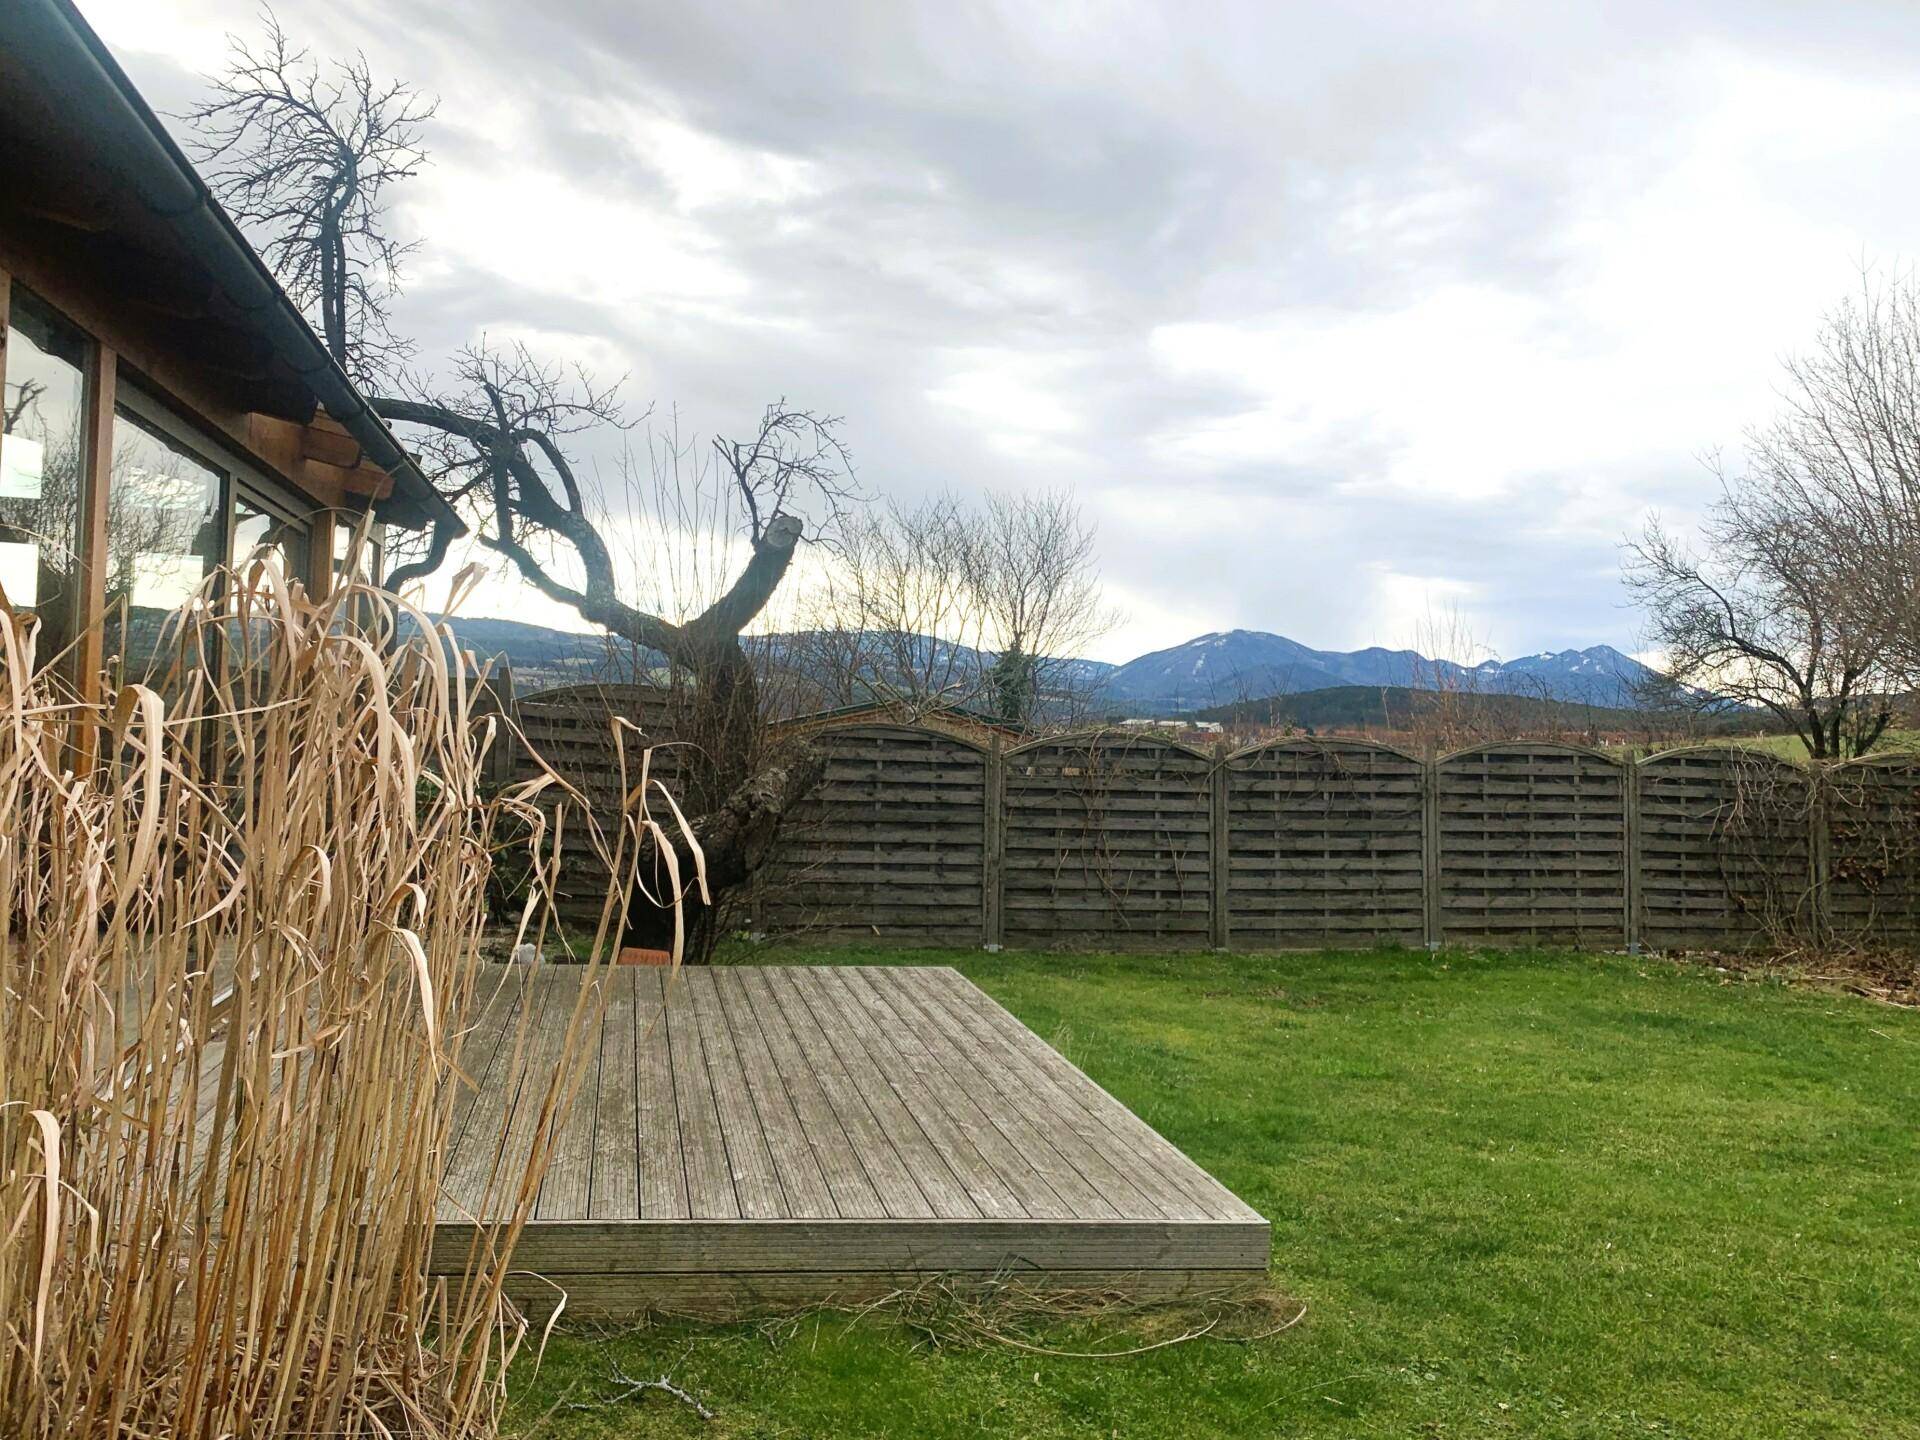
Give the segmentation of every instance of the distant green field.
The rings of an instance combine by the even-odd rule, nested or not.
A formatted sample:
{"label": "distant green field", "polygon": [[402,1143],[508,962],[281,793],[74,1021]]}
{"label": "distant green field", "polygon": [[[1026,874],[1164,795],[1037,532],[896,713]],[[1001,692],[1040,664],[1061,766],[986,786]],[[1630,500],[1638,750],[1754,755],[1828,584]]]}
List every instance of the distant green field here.
{"label": "distant green field", "polygon": [[[1806,745],[1799,737],[1788,735],[1744,735],[1711,738],[1703,741],[1688,741],[1647,745],[1611,746],[1606,748],[1639,756],[1693,744],[1731,744],[1766,752],[1794,762],[1804,762],[1808,756]],[[1899,729],[1886,732],[1875,745],[1872,754],[1888,754],[1920,750],[1920,730]]]}
{"label": "distant green field", "polygon": [[[1920,1014],[1650,960],[1564,954],[1378,953],[1178,957],[783,950],[752,955],[791,963],[953,963],[1274,1221],[1273,1283],[1309,1307],[1303,1324],[1251,1345],[1201,1339],[1121,1360],[1064,1359],[1002,1345],[956,1345],[937,1319],[924,1329],[889,1314],[811,1317],[795,1328],[665,1326],[556,1335],[540,1367],[518,1366],[510,1427],[563,1440],[617,1436],[813,1437],[1135,1436],[1920,1437]],[[1022,1326],[1023,1341],[1063,1351],[1169,1334],[1164,1323]],[[602,1407],[616,1366],[637,1379],[668,1373],[717,1411],[711,1424],[657,1393]]]}
{"label": "distant green field", "polygon": [[[1777,735],[1758,737],[1739,742],[1752,745],[1790,760],[1804,761],[1808,753],[1803,741],[1793,736]],[[1873,753],[1887,753],[1920,750],[1920,730],[1903,730],[1887,731],[1875,745]]]}

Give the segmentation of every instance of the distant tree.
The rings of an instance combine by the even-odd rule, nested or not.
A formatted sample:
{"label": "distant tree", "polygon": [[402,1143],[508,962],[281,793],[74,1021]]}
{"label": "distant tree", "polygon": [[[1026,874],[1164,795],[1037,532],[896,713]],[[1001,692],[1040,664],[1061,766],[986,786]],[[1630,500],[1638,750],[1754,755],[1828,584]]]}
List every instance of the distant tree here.
{"label": "distant tree", "polygon": [[888,504],[853,520],[813,607],[801,662],[819,668],[838,703],[882,701],[909,715],[941,706],[986,706],[999,717],[1026,728],[1043,718],[1056,723],[1080,717],[1094,696],[1076,659],[1114,623],[1101,598],[1093,528],[1085,521],[1069,491],[991,493],[978,503],[944,495],[909,508]]}
{"label": "distant tree", "polygon": [[908,507],[890,501],[848,518],[835,559],[810,598],[791,662],[816,677],[832,705],[885,703],[906,718],[943,706],[969,706],[977,701],[984,681],[981,657],[983,614],[974,598],[978,525],[973,511],[956,496],[941,495]]}
{"label": "distant tree", "polygon": [[1664,658],[1660,667],[1669,694],[1705,711],[1735,705],[1764,709],[1801,740],[1814,759],[1836,759],[1869,752],[1891,723],[1893,679],[1886,631],[1855,606],[1843,567],[1837,566],[1824,529],[1807,516],[1796,491],[1777,487],[1762,470],[1723,480],[1723,492],[1703,523],[1699,550],[1683,544],[1655,518],[1629,547],[1626,584],[1647,613],[1650,640]]}
{"label": "distant tree", "polygon": [[1779,412],[1747,435],[1744,467],[1732,472],[1714,460],[1722,494],[1709,513],[1697,554],[1656,522],[1629,551],[1628,582],[1649,609],[1655,643],[1670,654],[1666,675],[1704,704],[1715,694],[1770,711],[1803,739],[1816,758],[1864,753],[1881,740],[1904,694],[1920,685],[1920,288],[1910,270],[1884,274],[1862,271],[1859,291],[1826,314],[1809,350],[1785,362]]}
{"label": "distant tree", "polygon": [[1061,719],[1079,720],[1097,698],[1097,685],[1086,677],[1078,661],[1119,619],[1104,600],[1097,563],[1096,534],[1070,489],[990,492],[977,527],[972,588],[988,645],[997,654],[1023,657],[1013,694],[1027,696],[1030,706],[1020,714],[1001,712],[1024,723],[1040,708]]}
{"label": "distant tree", "polygon": [[[409,246],[392,235],[387,208],[392,186],[417,174],[426,157],[420,133],[436,107],[403,82],[375,82],[363,57],[321,65],[290,44],[269,12],[266,40],[256,48],[235,40],[231,64],[211,82],[214,94],[186,116],[200,134],[199,157],[213,190],[254,233],[289,293],[312,314],[333,357],[368,390],[373,408],[423,446],[441,493],[474,525],[479,543],[504,558],[524,581],[640,651],[658,653],[702,709],[699,755],[680,771],[710,886],[722,894],[741,884],[766,855],[781,818],[818,777],[818,760],[801,747],[774,753],[764,747],[756,676],[740,640],[787,576],[804,533],[831,533],[856,488],[839,418],[776,400],[746,439],[713,439],[707,470],[732,492],[746,550],[731,583],[698,613],[675,620],[624,595],[615,556],[598,521],[600,498],[577,472],[573,445],[589,429],[629,427],[618,393],[581,369],[543,361],[520,345],[502,348],[482,341],[464,351],[438,376],[411,375],[403,367],[413,348],[393,327],[390,307]],[[396,590],[440,567],[457,529],[441,523],[414,552],[398,551],[383,583]],[[656,942],[672,922],[665,912],[640,916],[633,939]],[[714,934],[710,915],[694,911],[694,946],[704,949]],[[689,874],[693,847],[674,836],[683,859]]]}
{"label": "distant tree", "polygon": [[1772,510],[1790,510],[1821,558],[1830,604],[1843,608],[1851,634],[1880,636],[1883,660],[1903,688],[1920,687],[1920,283],[1908,268],[1882,272],[1863,267],[1858,290],[1826,314],[1810,348],[1785,363],[1780,410],[1770,423],[1749,434],[1742,494],[1765,496]]}
{"label": "distant tree", "polygon": [[1035,658],[1026,654],[1016,643],[996,657],[989,673],[989,685],[994,715],[1023,728],[1031,719],[1037,695],[1037,663]]}

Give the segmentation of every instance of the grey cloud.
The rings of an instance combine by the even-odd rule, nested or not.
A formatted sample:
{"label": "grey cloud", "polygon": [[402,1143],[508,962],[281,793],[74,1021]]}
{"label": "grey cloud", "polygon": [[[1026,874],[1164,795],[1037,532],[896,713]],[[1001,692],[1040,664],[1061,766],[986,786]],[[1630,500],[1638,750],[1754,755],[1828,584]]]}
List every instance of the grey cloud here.
{"label": "grey cloud", "polygon": [[[1660,457],[1642,472],[1597,474],[1562,464],[1492,501],[1378,495],[1398,442],[1392,394],[1368,398],[1379,419],[1327,431],[1283,462],[1167,463],[1155,443],[1269,403],[1253,379],[1169,377],[1151,347],[1157,326],[1196,321],[1251,323],[1302,306],[1333,320],[1395,311],[1446,285],[1469,284],[1544,302],[1544,343],[1577,352],[1597,342],[1562,298],[1593,258],[1575,243],[1580,222],[1633,202],[1706,103],[1701,69],[1715,55],[1885,81],[1915,70],[1920,17],[1908,2],[1809,7],[1786,0],[1485,5],[1123,5],[1082,9],[837,0],[614,4],[591,0],[281,0],[281,19],[302,36],[350,36],[380,67],[450,95],[434,142],[442,164],[497,184],[501,206],[515,205],[513,166],[549,170],[576,186],[649,208],[673,204],[672,178],[610,116],[655,113],[724,143],[805,163],[819,188],[796,196],[745,194],[687,217],[749,291],[735,307],[695,306],[666,293],[624,310],[528,276],[455,273],[410,288],[403,315],[428,352],[450,350],[483,328],[529,327],[601,336],[645,363],[643,402],[677,403],[695,426],[738,429],[777,393],[843,413],[869,484],[899,493],[1072,481],[1093,501],[1115,485],[1159,484],[1212,508],[1206,537],[1171,551],[1150,524],[1109,513],[1102,543],[1108,570],[1183,611],[1202,601],[1214,625],[1279,629],[1316,645],[1406,638],[1353,633],[1367,622],[1366,567],[1473,581],[1510,649],[1633,638],[1617,585],[1618,524],[1568,528],[1554,519],[1597,485],[1633,506],[1698,496],[1703,479],[1687,454]],[[1031,463],[1009,459],[979,422],[928,399],[972,353],[1043,359],[1077,424]],[[1885,205],[1883,177],[1913,152],[1808,169],[1836,216]],[[504,148],[477,133],[481,109],[497,104],[526,119]],[[182,76],[134,63],[141,82],[180,92]],[[1695,448],[1738,438],[1707,432]]]}

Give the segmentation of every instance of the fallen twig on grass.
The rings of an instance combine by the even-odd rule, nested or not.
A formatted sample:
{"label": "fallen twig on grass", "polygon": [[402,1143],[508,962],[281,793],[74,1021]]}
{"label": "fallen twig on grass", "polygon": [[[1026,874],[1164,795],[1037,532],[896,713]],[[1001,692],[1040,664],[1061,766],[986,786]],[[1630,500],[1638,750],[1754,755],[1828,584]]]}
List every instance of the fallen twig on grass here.
{"label": "fallen twig on grass", "polygon": [[[690,1408],[703,1420],[710,1421],[717,1419],[717,1413],[696,1396],[672,1380],[670,1372],[664,1372],[658,1378],[642,1380],[630,1376],[615,1362],[611,1367],[614,1379],[626,1388],[619,1393],[594,1401],[571,1402],[565,1408],[575,1411],[598,1411],[624,1404],[648,1392],[660,1392]],[[682,1361],[689,1352],[683,1352]]]}
{"label": "fallen twig on grass", "polygon": [[[1028,1353],[1067,1359],[1112,1359],[1139,1355],[1206,1338],[1244,1344],[1271,1338],[1301,1323],[1307,1312],[1306,1304],[1283,1297],[1264,1286],[1243,1286],[1173,1301],[1142,1302],[1114,1289],[1063,1289],[1032,1285],[1015,1273],[984,1280],[977,1277],[932,1276],[914,1286],[897,1289],[856,1307],[828,1302],[764,1323],[761,1330],[773,1343],[793,1336],[806,1318],[837,1314],[852,1326],[879,1314],[893,1318],[931,1348],[1001,1345]],[[1108,1321],[1123,1329],[1120,1338],[1137,1339],[1142,1328],[1175,1319],[1189,1321],[1178,1333],[1147,1339],[1120,1348],[1072,1350],[1047,1345],[1013,1328]],[[1286,1316],[1277,1323],[1243,1331],[1232,1323],[1254,1315],[1271,1316],[1284,1312]]]}

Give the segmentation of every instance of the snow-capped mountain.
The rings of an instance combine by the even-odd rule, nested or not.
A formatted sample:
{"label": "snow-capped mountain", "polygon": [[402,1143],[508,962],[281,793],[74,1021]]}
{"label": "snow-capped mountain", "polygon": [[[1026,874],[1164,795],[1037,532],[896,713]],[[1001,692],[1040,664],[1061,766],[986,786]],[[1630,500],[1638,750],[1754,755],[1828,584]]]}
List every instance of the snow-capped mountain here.
{"label": "snow-capped mountain", "polygon": [[1107,692],[1114,702],[1139,710],[1176,713],[1249,699],[1350,685],[1469,690],[1618,707],[1638,704],[1637,687],[1652,675],[1641,663],[1609,646],[1541,653],[1511,661],[1490,660],[1471,667],[1426,658],[1414,651],[1373,647],[1351,652],[1317,650],[1287,638],[1264,632],[1236,630],[1204,635],[1174,647],[1144,655],[1117,668],[1108,681]]}

